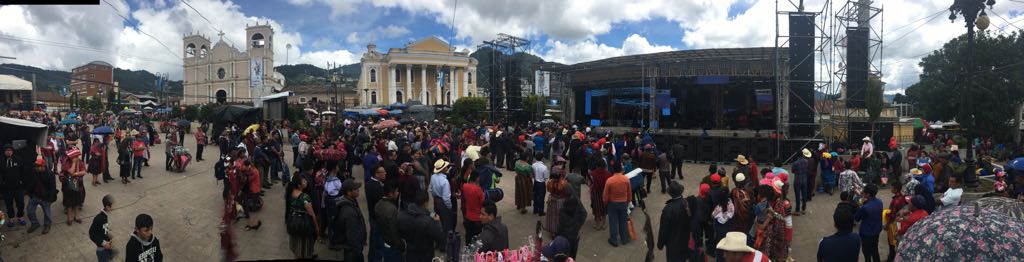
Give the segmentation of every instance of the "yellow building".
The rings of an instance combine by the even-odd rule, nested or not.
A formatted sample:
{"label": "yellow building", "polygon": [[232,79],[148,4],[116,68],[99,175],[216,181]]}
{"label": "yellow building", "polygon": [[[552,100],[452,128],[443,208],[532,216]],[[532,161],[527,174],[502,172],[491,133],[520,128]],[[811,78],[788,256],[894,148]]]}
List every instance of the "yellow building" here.
{"label": "yellow building", "polygon": [[436,37],[430,37],[406,45],[405,48],[390,48],[386,54],[377,52],[375,44],[369,44],[362,58],[362,72],[356,89],[361,105],[384,105],[400,102],[418,101],[426,105],[435,105],[439,104],[450,105],[462,97],[479,96],[475,83],[477,60],[469,56],[468,50],[458,52],[446,42]]}

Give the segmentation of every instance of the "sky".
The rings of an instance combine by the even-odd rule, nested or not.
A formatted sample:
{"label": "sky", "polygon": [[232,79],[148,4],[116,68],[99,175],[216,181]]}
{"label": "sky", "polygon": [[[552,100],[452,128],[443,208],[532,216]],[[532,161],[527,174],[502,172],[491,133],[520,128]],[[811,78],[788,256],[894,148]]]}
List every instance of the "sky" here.
{"label": "sky", "polygon": [[[307,63],[326,68],[328,62],[343,64],[358,63],[368,43],[375,43],[379,50],[404,47],[408,43],[433,35],[447,41],[460,50],[472,51],[484,41],[493,39],[502,32],[531,40],[529,52],[546,60],[570,64],[617,56],[692,49],[776,46],[776,29],[786,35],[788,27],[784,16],[779,16],[780,28],[776,28],[776,0],[257,0],[102,0],[99,6],[0,6],[0,56],[13,56],[16,60],[0,59],[0,63],[20,63],[49,69],[66,70],[96,60],[106,61],[120,68],[167,73],[173,81],[182,79],[183,36],[193,33],[203,34],[216,43],[222,30],[225,44],[244,47],[246,25],[270,23],[274,30],[275,65]],[[963,19],[950,22],[948,8],[952,1],[928,0],[876,0],[873,5],[884,10],[872,20],[873,38],[882,39],[881,52],[872,60],[887,82],[886,93],[897,93],[918,81],[920,59],[949,40],[965,33]],[[1024,2],[1001,0],[988,12],[992,24],[987,31],[991,34],[1007,34],[1024,26]],[[825,0],[806,0],[806,11],[822,12],[825,19],[817,19],[824,32],[829,32],[830,13],[841,10],[846,1],[832,3],[832,12],[824,11]],[[826,51],[815,62],[820,65],[841,63],[841,53]],[[778,1],[778,11],[796,11],[789,1]],[[818,79],[827,79],[830,74],[822,65]],[[787,45],[783,36],[779,45]]]}

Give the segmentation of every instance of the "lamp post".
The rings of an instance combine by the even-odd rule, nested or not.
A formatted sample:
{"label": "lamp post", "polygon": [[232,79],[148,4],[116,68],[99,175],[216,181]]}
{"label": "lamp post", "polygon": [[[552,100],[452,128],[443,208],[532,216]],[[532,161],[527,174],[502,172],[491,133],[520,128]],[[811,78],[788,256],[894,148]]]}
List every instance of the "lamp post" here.
{"label": "lamp post", "polygon": [[951,13],[949,17],[951,21],[955,21],[958,14],[964,18],[967,31],[968,45],[967,47],[968,51],[966,75],[966,85],[961,91],[961,96],[960,111],[962,115],[959,120],[968,122],[970,127],[967,132],[967,137],[966,170],[964,173],[964,182],[967,187],[977,187],[979,183],[978,178],[975,172],[976,166],[974,151],[974,137],[975,129],[977,129],[972,109],[970,103],[970,92],[973,84],[974,64],[973,49],[975,33],[974,28],[976,25],[979,30],[985,30],[989,24],[988,18],[984,11],[986,5],[990,8],[995,4],[995,0],[954,0],[954,4],[949,9]]}

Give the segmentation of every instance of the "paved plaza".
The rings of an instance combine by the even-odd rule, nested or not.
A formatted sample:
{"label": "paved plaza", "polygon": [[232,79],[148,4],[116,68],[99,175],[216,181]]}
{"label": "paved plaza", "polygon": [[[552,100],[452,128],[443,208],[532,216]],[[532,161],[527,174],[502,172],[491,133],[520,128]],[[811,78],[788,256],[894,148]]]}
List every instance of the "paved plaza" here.
{"label": "paved plaza", "polygon": [[[144,178],[133,180],[128,186],[115,181],[95,187],[89,184],[91,177],[86,177],[86,200],[83,210],[83,223],[68,225],[60,201],[53,205],[54,226],[48,235],[26,234],[27,225],[1,231],[6,237],[0,248],[0,256],[6,261],[92,261],[96,259],[94,245],[88,239],[88,227],[101,208],[100,199],[106,194],[115,195],[115,208],[110,214],[110,227],[114,236],[113,242],[118,254],[114,261],[123,261],[123,249],[130,235],[136,214],[147,213],[155,218],[154,234],[160,241],[166,261],[218,261],[221,256],[218,227],[222,213],[221,184],[214,178],[213,168],[218,150],[210,146],[205,154],[206,161],[192,163],[185,174],[164,171],[164,145],[156,145],[152,150],[151,166],[143,169]],[[265,222],[258,231],[244,231],[244,220],[233,225],[240,260],[289,259],[293,257],[288,247],[288,238],[284,225],[284,188],[276,184],[264,197],[264,208],[253,216]],[[809,215],[793,217],[795,230],[791,256],[797,261],[815,261],[818,240],[834,232],[831,216],[839,196],[819,195],[808,203]],[[593,217],[589,212],[589,197],[584,197],[583,202],[588,208],[588,220],[582,229],[578,261],[642,261],[647,249],[642,240],[614,248],[607,243],[608,230],[598,231],[593,229]],[[534,231],[536,222],[544,218],[529,214],[518,214],[510,196],[498,203],[499,214],[509,229],[510,246],[517,247],[525,244],[528,235]],[[660,193],[660,187],[655,184],[647,201],[654,231],[657,232],[662,208],[668,196]],[[696,194],[698,178],[705,174],[708,166],[699,164],[685,164],[684,169],[686,176],[682,182],[685,187],[685,195]],[[340,253],[328,250],[326,245],[318,245],[317,250],[320,259],[340,260]],[[509,196],[514,190],[513,173],[504,169],[505,179],[499,185]],[[642,239],[643,214],[635,211],[631,216]],[[880,190],[880,198],[887,203],[891,195],[888,190]],[[187,136],[187,146],[195,153],[194,138]],[[663,261],[665,252],[656,250],[655,261]],[[362,176],[362,167],[356,166],[354,172],[359,180]],[[887,247],[882,244],[879,251],[884,257],[887,253]],[[116,177],[118,173],[116,165],[112,165],[110,172]],[[365,200],[360,198],[360,207],[366,212]],[[462,232],[461,219],[458,228]]]}

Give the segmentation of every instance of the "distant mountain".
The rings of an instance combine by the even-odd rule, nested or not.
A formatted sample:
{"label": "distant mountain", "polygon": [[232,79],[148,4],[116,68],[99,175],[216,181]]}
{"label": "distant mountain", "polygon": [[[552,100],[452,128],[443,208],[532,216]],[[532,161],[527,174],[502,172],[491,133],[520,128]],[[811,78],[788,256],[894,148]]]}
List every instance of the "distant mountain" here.
{"label": "distant mountain", "polygon": [[[59,91],[60,87],[66,85],[70,84],[71,77],[70,72],[64,71],[43,69],[35,67],[17,64],[0,64],[0,74],[13,75],[31,81],[34,73],[36,81],[36,85],[40,91]],[[154,94],[157,92],[156,87],[156,83],[157,76],[145,70],[134,71],[127,69],[115,68],[113,73],[114,79],[119,85],[122,91],[137,94]],[[183,92],[182,81],[167,81],[167,91],[173,94],[181,95]]]}
{"label": "distant mountain", "polygon": [[[329,75],[329,70],[310,64],[297,64],[295,65],[284,65],[275,67],[275,70],[285,76],[287,85],[304,85],[324,83]],[[361,73],[361,63],[356,63],[339,67],[336,71],[340,71],[342,77],[351,82],[358,81],[358,78]]]}

